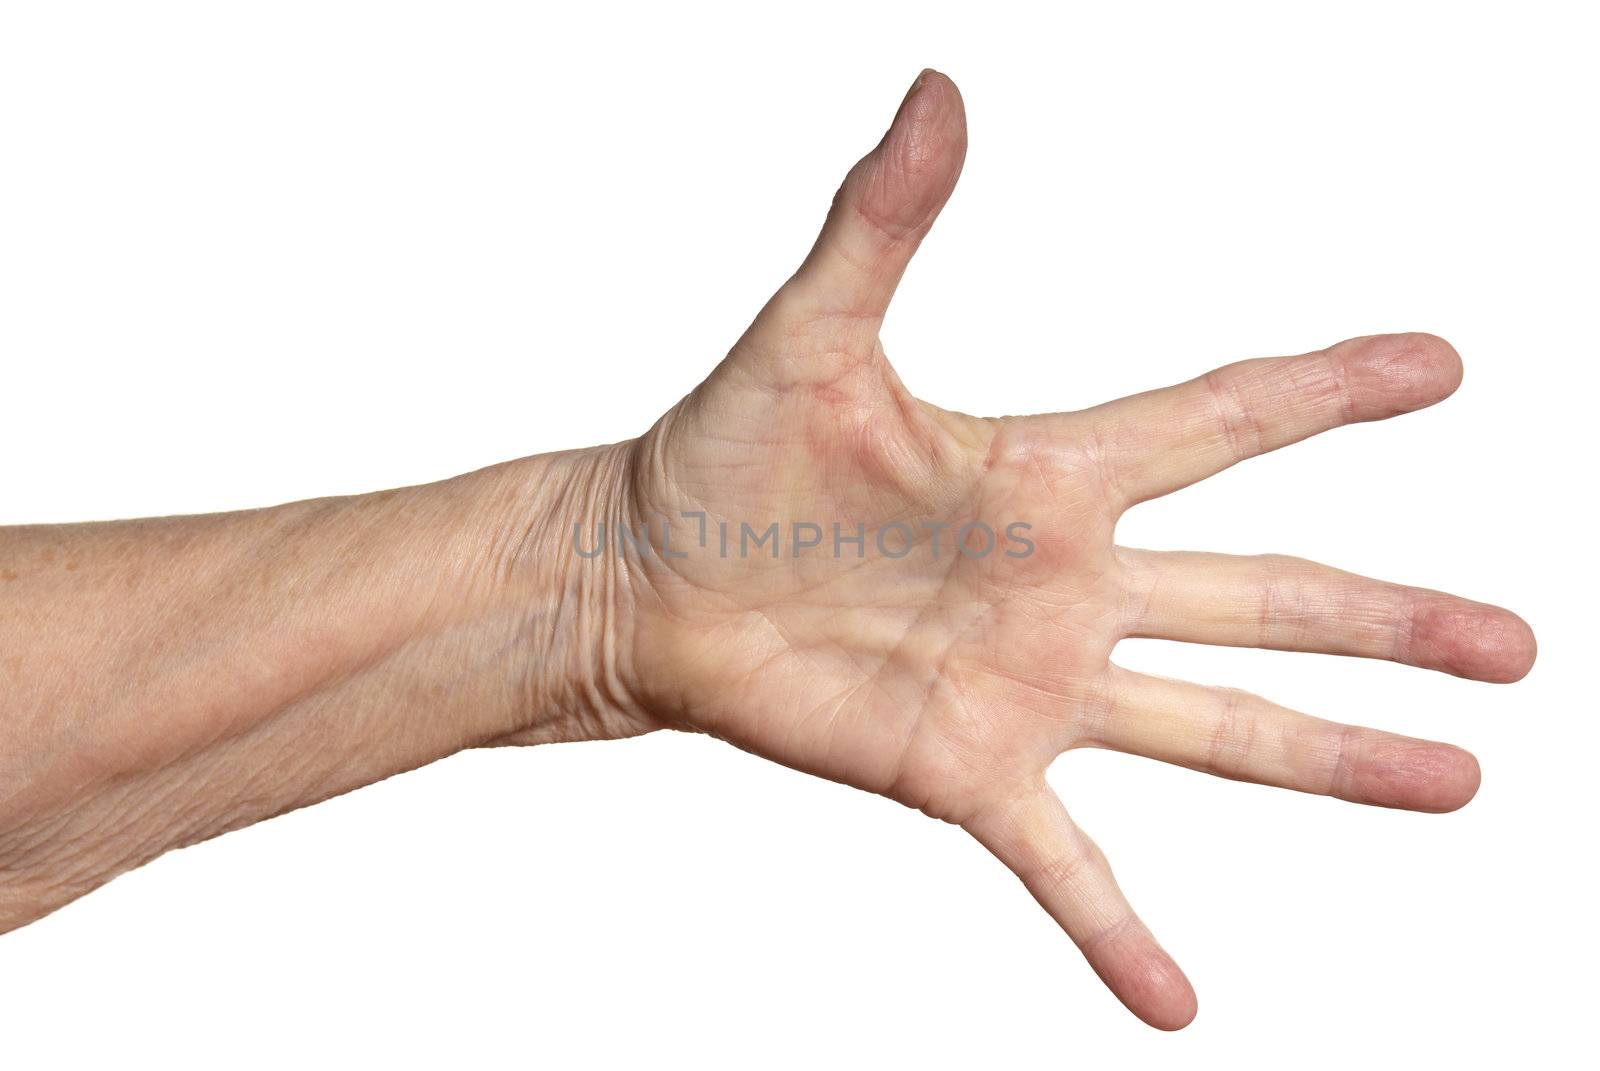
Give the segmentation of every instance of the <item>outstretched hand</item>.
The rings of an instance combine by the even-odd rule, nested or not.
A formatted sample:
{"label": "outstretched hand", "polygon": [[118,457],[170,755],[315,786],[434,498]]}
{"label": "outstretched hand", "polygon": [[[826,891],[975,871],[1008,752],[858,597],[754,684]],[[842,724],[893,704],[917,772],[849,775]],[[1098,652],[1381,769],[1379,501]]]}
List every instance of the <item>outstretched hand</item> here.
{"label": "outstretched hand", "polygon": [[1116,546],[1113,531],[1123,510],[1339,424],[1389,417],[1437,402],[1456,388],[1461,365],[1449,345],[1427,334],[1361,338],[1297,357],[1244,361],[1186,383],[1079,412],[990,419],[941,410],[912,398],[887,362],[878,330],[905,267],[955,185],[966,146],[961,97],[948,78],[926,71],[880,144],[848,174],[812,252],[710,376],[642,438],[612,446],[529,457],[429,485],[229,514],[0,529],[0,933],[32,921],[158,855],[478,745],[611,737],[670,727],[709,732],[778,762],[888,796],[967,829],[1021,878],[1121,1000],[1152,1025],[1180,1028],[1196,1011],[1190,984],[1129,908],[1097,848],[1072,822],[1044,778],[1052,759],[1073,746],[1110,747],[1232,777],[1379,805],[1441,811],[1464,805],[1479,784],[1476,761],[1458,748],[1318,720],[1246,695],[1129,673],[1108,660],[1124,636],[1379,657],[1493,682],[1519,679],[1535,657],[1529,628],[1507,611],[1288,559],[1141,552]]}
{"label": "outstretched hand", "polygon": [[620,456],[606,530],[581,533],[585,551],[615,559],[607,573],[606,676],[627,731],[665,726],[703,731],[790,766],[885,795],[967,829],[1018,875],[1123,1003],[1152,1026],[1179,1028],[1195,1015],[1195,996],[1183,974],[1132,912],[1100,851],[1073,823],[1044,778],[1052,759],[1074,746],[1108,747],[1235,778],[1384,806],[1443,812],[1466,804],[1479,784],[1476,760],[1458,748],[1320,720],[1249,695],[1135,674],[1109,662],[1114,645],[1129,636],[1382,658],[1489,682],[1518,680],[1535,658],[1531,630],[1511,612],[1429,591],[1382,583],[1290,558],[1142,552],[1115,545],[1114,526],[1125,509],[1192,484],[1242,460],[1341,425],[1394,416],[1439,402],[1458,386],[1462,366],[1449,344],[1422,333],[1358,338],[1300,356],[1243,361],[1182,384],[1078,412],[984,419],[942,410],[914,399],[894,374],[878,331],[902,272],[956,184],[967,144],[962,99],[949,78],[925,71],[879,145],[848,173],[814,248],[709,378]]}

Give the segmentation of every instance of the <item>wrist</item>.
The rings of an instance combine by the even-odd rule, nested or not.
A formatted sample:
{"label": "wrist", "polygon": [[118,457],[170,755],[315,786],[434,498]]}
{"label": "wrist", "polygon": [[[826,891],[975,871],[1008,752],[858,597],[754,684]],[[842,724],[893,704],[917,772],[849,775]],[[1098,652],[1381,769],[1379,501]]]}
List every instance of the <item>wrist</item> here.
{"label": "wrist", "polygon": [[473,514],[474,576],[467,588],[478,592],[473,611],[485,629],[487,650],[502,650],[509,706],[500,715],[505,729],[483,742],[497,744],[524,744],[633,736],[657,727],[636,698],[629,638],[633,595],[628,561],[614,554],[580,555],[578,546],[589,547],[598,532],[631,528],[633,441],[529,457],[449,480],[478,503]]}

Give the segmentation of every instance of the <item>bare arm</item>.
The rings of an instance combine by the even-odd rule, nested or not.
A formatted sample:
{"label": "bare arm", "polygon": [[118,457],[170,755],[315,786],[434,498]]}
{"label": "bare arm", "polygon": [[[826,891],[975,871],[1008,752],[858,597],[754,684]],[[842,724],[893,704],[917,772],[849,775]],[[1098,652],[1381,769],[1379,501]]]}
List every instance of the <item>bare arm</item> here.
{"label": "bare arm", "polygon": [[527,459],[432,485],[220,515],[0,530],[0,881],[0,927],[19,926],[162,852],[355,788],[468,747],[517,736],[558,739],[635,732],[609,698],[602,650],[588,642],[603,611],[604,562],[579,574],[567,559],[532,552],[548,535],[592,516],[619,451],[604,448]]}

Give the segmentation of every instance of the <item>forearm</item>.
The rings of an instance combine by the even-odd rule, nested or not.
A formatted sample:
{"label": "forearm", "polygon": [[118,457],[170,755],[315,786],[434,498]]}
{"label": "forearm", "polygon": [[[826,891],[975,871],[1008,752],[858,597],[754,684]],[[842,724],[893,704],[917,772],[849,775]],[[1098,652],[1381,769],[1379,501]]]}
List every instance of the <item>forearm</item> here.
{"label": "forearm", "polygon": [[577,570],[562,535],[613,507],[621,448],[534,457],[431,485],[232,514],[0,530],[0,785],[0,927],[18,926],[159,853],[353,788],[475,745],[502,740],[562,739],[636,731],[611,688],[603,636],[610,594],[603,561]]}

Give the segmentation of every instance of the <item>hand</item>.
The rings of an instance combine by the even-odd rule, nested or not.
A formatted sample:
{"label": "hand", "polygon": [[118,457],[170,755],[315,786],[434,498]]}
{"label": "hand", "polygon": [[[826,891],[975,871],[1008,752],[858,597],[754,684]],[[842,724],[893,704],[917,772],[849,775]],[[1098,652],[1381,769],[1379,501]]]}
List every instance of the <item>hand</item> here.
{"label": "hand", "polygon": [[1301,357],[1245,362],[1181,385],[1082,412],[992,420],[943,411],[911,398],[887,364],[877,333],[898,278],[956,182],[964,151],[964,116],[955,86],[931,71],[920,78],[882,143],[849,174],[814,250],[709,378],[640,440],[518,460],[427,486],[229,514],[0,530],[0,932],[25,924],[158,855],[478,745],[619,736],[668,726],[708,732],[795,767],[886,795],[968,829],[1019,875],[1120,998],[1150,1024],[1178,1028],[1195,1014],[1191,987],[1127,906],[1099,852],[1071,822],[1043,776],[1053,757],[1071,746],[1112,747],[1235,777],[1383,805],[1446,811],[1468,801],[1478,782],[1475,760],[1456,748],[1313,720],[1252,697],[1139,676],[1108,662],[1114,643],[1129,635],[1389,658],[1483,680],[1517,680],[1535,656],[1528,627],[1506,611],[1284,559],[1145,553],[1115,547],[1113,526],[1123,509],[1338,424],[1395,415],[1443,399],[1459,381],[1459,361],[1446,343],[1423,334],[1358,339]]}
{"label": "hand", "polygon": [[[1529,627],[1508,611],[1289,559],[1141,552],[1114,545],[1114,525],[1128,507],[1189,485],[1244,459],[1346,423],[1385,418],[1433,404],[1453,392],[1462,373],[1456,353],[1443,340],[1420,334],[1357,338],[1305,356],[1243,361],[1184,384],[1075,413],[983,419],[937,409],[910,396],[888,363],[877,334],[898,279],[956,183],[966,147],[962,100],[947,77],[923,73],[881,143],[848,174],[813,250],[708,379],[643,437],[612,455],[606,532],[580,531],[582,548],[606,554],[576,567],[606,573],[605,635],[606,734],[668,725],[712,733],[764,757],[893,798],[967,829],[1021,878],[1118,997],[1150,1025],[1178,1029],[1196,1013],[1190,984],[1128,907],[1101,853],[1073,823],[1044,779],[1051,760],[1073,746],[1109,747],[1231,777],[1384,806],[1443,812],[1466,804],[1479,785],[1476,761],[1457,748],[1319,720],[1245,694],[1148,677],[1112,665],[1110,650],[1127,635],[1383,658],[1487,681],[1514,681],[1528,671],[1536,650]],[[669,529],[669,550],[614,545],[617,527],[642,528],[653,545]],[[776,521],[776,542],[751,546]]]}

